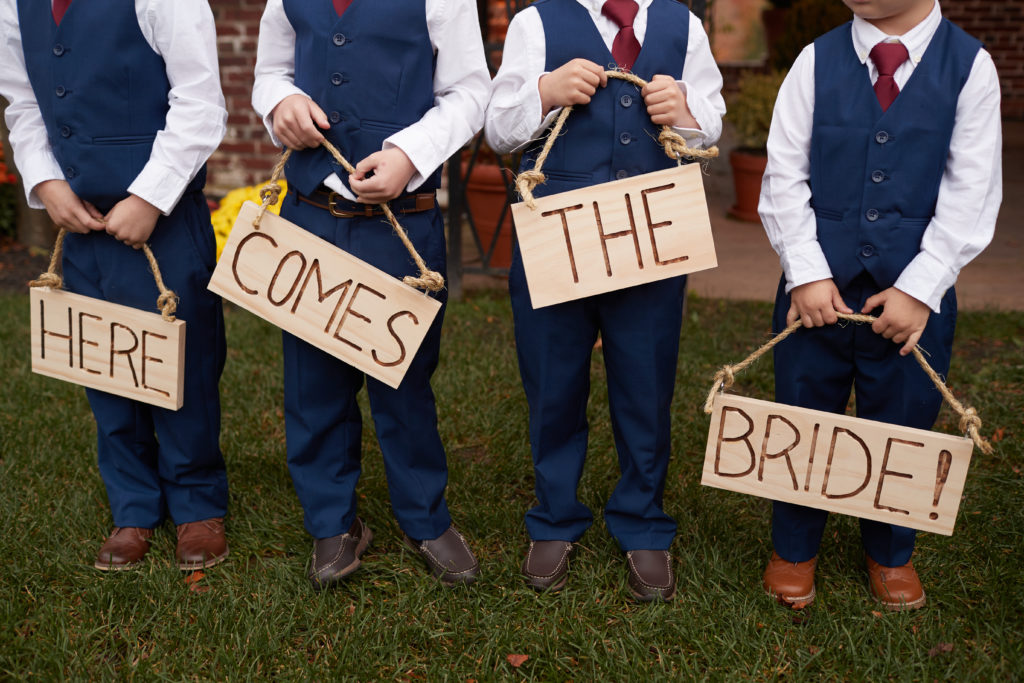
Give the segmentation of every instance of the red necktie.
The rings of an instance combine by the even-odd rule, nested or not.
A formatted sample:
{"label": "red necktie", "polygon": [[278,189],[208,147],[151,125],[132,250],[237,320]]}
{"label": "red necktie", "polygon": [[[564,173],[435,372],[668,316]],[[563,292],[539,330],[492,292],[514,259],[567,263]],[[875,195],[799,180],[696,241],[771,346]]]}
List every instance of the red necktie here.
{"label": "red necktie", "polygon": [[333,0],[333,4],[337,14],[338,14],[339,18],[351,4],[354,0]]}
{"label": "red necktie", "polygon": [[607,0],[602,7],[602,14],[613,21],[620,29],[614,39],[612,47],[612,55],[619,68],[623,70],[630,70],[639,54],[641,47],[634,33],[633,22],[639,9],[638,3],[634,0]]}
{"label": "red necktie", "polygon": [[52,9],[53,16],[56,24],[60,23],[72,0],[53,0]]}
{"label": "red necktie", "polygon": [[909,57],[907,49],[902,43],[880,42],[873,47],[869,55],[878,70],[879,75],[874,85],[874,90],[884,113],[896,98],[900,91],[898,86],[893,77],[895,72]]}

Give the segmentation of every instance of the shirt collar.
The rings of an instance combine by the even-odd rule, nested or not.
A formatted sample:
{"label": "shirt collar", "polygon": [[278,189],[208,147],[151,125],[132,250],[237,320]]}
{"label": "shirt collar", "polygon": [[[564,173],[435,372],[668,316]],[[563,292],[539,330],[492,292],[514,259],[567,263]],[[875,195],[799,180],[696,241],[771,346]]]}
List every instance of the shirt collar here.
{"label": "shirt collar", "polygon": [[880,42],[886,41],[895,42],[901,42],[907,49],[911,59],[915,65],[919,63],[942,19],[941,11],[938,0],[936,0],[930,13],[926,18],[901,36],[891,36],[884,33],[867,21],[857,16],[853,18],[852,33],[853,45],[858,57],[862,64],[866,62],[873,47]]}
{"label": "shirt collar", "polygon": [[[593,14],[600,15],[600,12],[605,0],[579,0],[577,1]],[[642,8],[650,4],[653,0],[636,0],[637,4]]]}

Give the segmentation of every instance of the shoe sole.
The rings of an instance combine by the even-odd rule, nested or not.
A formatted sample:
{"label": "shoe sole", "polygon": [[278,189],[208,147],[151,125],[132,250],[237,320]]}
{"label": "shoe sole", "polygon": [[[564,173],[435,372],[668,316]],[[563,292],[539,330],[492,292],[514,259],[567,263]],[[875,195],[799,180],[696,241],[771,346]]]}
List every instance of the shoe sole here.
{"label": "shoe sole", "polygon": [[351,564],[343,568],[326,580],[319,580],[309,579],[314,589],[317,593],[336,584],[341,582],[356,571],[361,567],[361,556],[369,546],[373,539],[373,534],[369,527],[363,524],[364,533],[356,547],[355,552],[355,559]]}
{"label": "shoe sole", "polygon": [[[466,578],[444,578],[448,574],[448,570],[432,563],[423,553],[419,548],[412,543],[412,539],[403,533],[403,543],[407,548],[415,553],[426,565],[431,575],[437,579],[441,584],[447,588],[451,588],[460,585],[472,585],[477,579],[476,573],[470,575]],[[479,564],[471,568],[459,573],[462,574],[479,571]]]}
{"label": "shoe sole", "polygon": [[[676,593],[674,588],[666,595],[659,592],[657,593],[640,593],[631,586],[629,586],[630,593],[636,600],[643,603],[660,602],[668,602],[672,600]],[[653,589],[657,591],[661,589]]]}
{"label": "shoe sole", "polygon": [[910,611],[919,609],[925,606],[926,600],[926,595],[924,594],[918,599],[912,602],[889,602],[882,599],[872,593],[869,587],[868,593],[874,600],[885,609],[892,612]]}
{"label": "shoe sole", "polygon": [[227,549],[222,555],[199,562],[179,562],[177,566],[179,570],[187,572],[209,568],[221,563],[228,559],[229,552]]}
{"label": "shoe sole", "polygon": [[114,572],[129,571],[137,569],[143,564],[143,560],[140,561],[122,565],[115,565],[110,563],[104,564],[96,561],[93,566],[97,570],[105,572]]}
{"label": "shoe sole", "polygon": [[554,583],[544,583],[544,579],[530,576],[523,574],[524,580],[529,587],[539,592],[554,593],[560,591],[567,585],[568,577],[568,572],[566,572]]}
{"label": "shoe sole", "polygon": [[765,590],[766,595],[772,598],[781,605],[793,610],[800,610],[812,604],[816,596],[816,590],[813,586],[811,591],[807,596],[789,597],[783,596],[770,590]]}

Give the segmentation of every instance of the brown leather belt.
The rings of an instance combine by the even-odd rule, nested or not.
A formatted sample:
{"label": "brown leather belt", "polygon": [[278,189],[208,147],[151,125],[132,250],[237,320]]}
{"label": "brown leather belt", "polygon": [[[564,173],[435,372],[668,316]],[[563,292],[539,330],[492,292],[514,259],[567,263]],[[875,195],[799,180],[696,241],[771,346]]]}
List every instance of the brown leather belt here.
{"label": "brown leather belt", "polygon": [[[381,216],[384,212],[379,205],[365,204],[349,200],[336,192],[324,190],[316,190],[312,197],[296,193],[298,200],[327,211],[333,216],[340,218]],[[420,193],[413,195],[407,195],[388,202],[389,207],[395,214],[404,214],[422,212],[435,208],[435,195],[431,193]]]}

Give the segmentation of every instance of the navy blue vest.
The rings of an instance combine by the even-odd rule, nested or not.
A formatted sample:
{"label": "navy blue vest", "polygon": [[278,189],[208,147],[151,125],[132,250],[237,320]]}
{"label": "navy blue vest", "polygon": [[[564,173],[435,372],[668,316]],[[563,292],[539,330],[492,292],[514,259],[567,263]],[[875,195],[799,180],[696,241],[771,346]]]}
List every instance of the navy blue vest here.
{"label": "navy blue vest", "polygon": [[981,43],[944,19],[914,72],[890,108],[883,114],[871,85],[867,67],[858,60],[851,38],[851,24],[844,25],[815,40],[815,100],[810,158],[810,184],[819,240],[837,285],[842,289],[861,273],[867,271],[880,288],[889,288],[919,251],[922,236],[933,215],[941,178],[945,169],[959,94],[969,75]]}
{"label": "navy blue vest", "polygon": [[[330,0],[283,0],[286,14],[295,32],[295,84],[312,98],[327,114],[332,127],[324,134],[353,165],[372,153],[380,150],[385,139],[419,120],[434,104],[433,80],[435,59],[427,28],[424,2],[420,0],[364,0],[353,3],[339,19]],[[331,173],[337,173],[347,185],[347,174],[324,149],[317,148],[297,152],[292,155],[285,169],[287,180],[300,193],[309,195]],[[432,191],[440,185],[439,169],[426,180],[420,191]]]}
{"label": "navy blue vest", "polygon": [[[536,196],[543,196],[670,167],[676,164],[656,141],[661,128],[651,122],[638,87],[624,81],[609,78],[606,88],[599,88],[588,105],[576,106],[566,121],[562,134],[555,143],[542,169],[548,180],[533,191]],[[550,72],[575,58],[583,58],[614,69],[615,62],[587,10],[575,0],[540,0],[532,4],[540,14],[543,23],[546,45],[546,71]],[[676,77],[682,73],[687,50],[690,16],[687,7],[674,0],[654,0],[649,7],[646,33],[641,51],[631,72],[648,81],[656,74],[667,74]],[[543,141],[525,152],[520,170],[532,168]]]}
{"label": "navy blue vest", "polygon": [[[123,0],[93,0],[72,3],[58,26],[54,23],[49,0],[18,0],[18,15],[28,75],[42,115],[53,152],[74,192],[104,212],[127,195],[127,189],[149,160],[156,133],[165,127],[169,88],[164,61],[146,41],[139,26],[134,3]],[[188,188],[200,190],[205,182],[205,166]]]}

